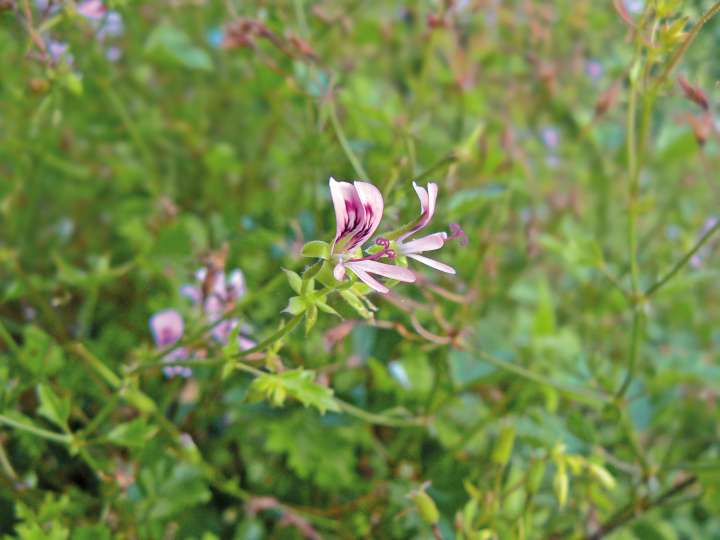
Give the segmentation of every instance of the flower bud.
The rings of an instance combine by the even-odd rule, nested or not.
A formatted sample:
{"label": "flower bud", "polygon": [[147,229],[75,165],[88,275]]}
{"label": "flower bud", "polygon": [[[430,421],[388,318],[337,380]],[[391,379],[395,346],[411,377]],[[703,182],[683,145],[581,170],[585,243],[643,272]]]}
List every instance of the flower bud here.
{"label": "flower bud", "polygon": [[420,490],[411,497],[416,506],[418,511],[425,522],[431,525],[436,524],[439,520],[439,512],[433,499],[423,490]]}

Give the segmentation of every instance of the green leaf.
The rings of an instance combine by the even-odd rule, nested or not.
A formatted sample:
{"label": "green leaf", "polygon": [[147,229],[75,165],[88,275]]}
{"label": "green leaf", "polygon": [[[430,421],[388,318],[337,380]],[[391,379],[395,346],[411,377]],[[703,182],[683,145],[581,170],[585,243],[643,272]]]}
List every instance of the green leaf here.
{"label": "green leaf", "polygon": [[329,388],[314,382],[314,372],[299,368],[278,374],[266,374],[254,379],[250,389],[250,394],[256,397],[260,395],[268,399],[276,405],[282,405],[288,396],[301,402],[305,407],[312,406],[323,414],[327,411],[339,411],[339,406],[333,398],[333,391]]}
{"label": "green leaf", "polygon": [[298,294],[302,294],[302,289],[303,279],[295,272],[291,270],[287,269],[283,269],[283,273],[284,272],[293,291]]}
{"label": "green leaf", "polygon": [[70,401],[67,399],[62,399],[52,390],[50,386],[40,383],[37,387],[37,394],[40,404],[37,413],[44,417],[63,429],[67,429],[67,423],[70,413]]}
{"label": "green leaf", "polygon": [[307,305],[304,298],[299,296],[294,296],[289,299],[288,304],[283,311],[290,314],[295,315],[302,313],[307,309]]}
{"label": "green leaf", "polygon": [[353,424],[338,425],[329,423],[334,419],[327,417],[320,417],[302,410],[297,410],[267,424],[268,432],[265,447],[268,452],[287,455],[287,464],[300,478],[333,491],[355,485],[358,480],[358,449],[367,447],[373,443],[366,428]]}
{"label": "green leaf", "polygon": [[316,323],[318,315],[318,309],[316,305],[312,304],[308,306],[308,308],[305,314],[305,332],[306,336],[308,335]]}
{"label": "green leaf", "polygon": [[24,343],[20,355],[21,364],[26,367],[37,377],[48,377],[54,375],[60,371],[64,364],[64,355],[61,348],[57,346],[51,337],[38,327],[33,325],[27,325],[23,331],[23,339]]}
{"label": "green leaf", "polygon": [[313,240],[305,244],[302,249],[301,254],[306,257],[311,257],[315,258],[328,259],[330,254],[330,245],[326,242],[317,240]]}
{"label": "green leaf", "polygon": [[158,427],[148,424],[146,418],[137,418],[137,419],[115,426],[106,437],[109,441],[122,446],[133,447],[141,447],[157,433]]}
{"label": "green leaf", "polygon": [[188,35],[181,30],[167,24],[163,24],[152,31],[145,44],[145,49],[147,54],[161,61],[182,66],[191,69],[211,71],[213,66],[210,56],[202,49],[193,45]]}
{"label": "green leaf", "polygon": [[354,291],[348,290],[339,291],[342,297],[359,315],[365,319],[371,319],[372,315],[362,302],[359,297]]}

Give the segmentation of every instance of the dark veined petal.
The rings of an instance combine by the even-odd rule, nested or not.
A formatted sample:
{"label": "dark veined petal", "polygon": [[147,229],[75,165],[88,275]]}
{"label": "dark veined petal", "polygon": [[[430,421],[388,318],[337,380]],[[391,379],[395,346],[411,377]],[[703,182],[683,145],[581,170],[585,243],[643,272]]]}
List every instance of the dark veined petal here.
{"label": "dark veined petal", "polygon": [[378,189],[370,183],[357,181],[352,184],[348,182],[339,182],[330,177],[330,190],[336,216],[336,233],[331,252],[349,252],[366,242],[376,230],[382,217],[384,206],[382,195]]}

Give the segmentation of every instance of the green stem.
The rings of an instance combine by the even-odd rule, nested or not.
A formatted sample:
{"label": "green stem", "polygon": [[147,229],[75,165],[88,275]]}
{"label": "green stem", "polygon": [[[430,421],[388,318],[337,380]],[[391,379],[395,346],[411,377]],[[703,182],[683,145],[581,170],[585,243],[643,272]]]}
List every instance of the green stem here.
{"label": "green stem", "polygon": [[637,306],[634,306],[632,325],[629,356],[626,376],[621,386],[616,395],[618,399],[622,398],[627,391],[634,377],[636,367],[641,331],[641,308]]}
{"label": "green stem", "polygon": [[530,371],[524,367],[504,361],[483,351],[473,349],[469,351],[476,354],[489,363],[499,369],[519,376],[525,379],[541,385],[551,387],[572,398],[589,405],[603,405],[607,400],[606,396],[599,392],[573,388],[557,383],[546,377]]}
{"label": "green stem", "polygon": [[648,288],[644,295],[645,297],[649,297],[655,293],[672,279],[690,260],[702,247],[720,228],[720,220],[707,231],[703,235],[697,242],[690,251],[687,252],[672,268],[672,269],[656,282]]}
{"label": "green stem", "polygon": [[418,174],[414,175],[414,178],[419,181],[429,176],[445,166],[450,165],[458,161],[457,155],[454,152],[447,155],[436,162]]}
{"label": "green stem", "polygon": [[336,106],[334,101],[330,101],[328,106],[331,122],[339,142],[346,156],[352,165],[357,175],[362,179],[369,180],[370,178],[356,155],[350,146],[337,116]]}
{"label": "green stem", "polygon": [[334,400],[343,412],[375,425],[381,425],[391,427],[422,427],[428,424],[427,418],[420,417],[404,418],[397,418],[367,411],[342,400],[335,398]]}
{"label": "green stem", "polygon": [[20,348],[10,333],[0,319],[0,336],[7,345],[10,350],[16,355],[20,353]]}
{"label": "green stem", "polygon": [[42,438],[68,445],[71,437],[65,434],[60,434],[18,421],[5,415],[0,414],[0,424],[4,424],[13,428],[31,433]]}

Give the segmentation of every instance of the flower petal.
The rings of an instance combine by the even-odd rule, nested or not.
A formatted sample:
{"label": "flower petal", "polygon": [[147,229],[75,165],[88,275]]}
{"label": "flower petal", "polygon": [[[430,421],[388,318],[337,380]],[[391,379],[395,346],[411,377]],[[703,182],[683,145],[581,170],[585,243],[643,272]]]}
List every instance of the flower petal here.
{"label": "flower petal", "polygon": [[234,269],[229,276],[226,285],[228,296],[232,299],[238,299],[246,294],[246,284],[243,272],[239,269]]}
{"label": "flower petal", "polygon": [[346,262],[346,266],[355,272],[359,268],[365,272],[376,274],[396,280],[410,283],[415,282],[416,278],[414,273],[407,268],[402,267],[370,260],[363,260],[359,261]]}
{"label": "flower petal", "polygon": [[[362,202],[355,187],[351,184],[347,182],[339,182],[331,177],[329,181],[330,190],[336,217],[336,233],[331,250],[334,251],[336,246],[343,240],[353,236],[357,230],[361,227],[365,220],[365,214]],[[343,251],[347,248],[348,252],[353,247],[345,246],[341,246]]]}
{"label": "flower petal", "polygon": [[354,246],[362,245],[370,238],[377,228],[382,218],[384,207],[384,203],[382,195],[377,187],[370,183],[366,182],[356,181],[354,185],[364,211],[364,219],[362,228],[354,234]]}
{"label": "flower petal", "polygon": [[189,299],[196,304],[201,302],[202,293],[199,287],[189,284],[185,284],[180,289],[180,294],[185,297]]}
{"label": "flower petal", "polygon": [[418,253],[440,249],[444,244],[447,239],[447,233],[443,232],[438,232],[426,236],[403,244],[402,242],[399,246],[401,253],[408,255],[409,254]]}
{"label": "flower petal", "polygon": [[358,267],[356,268],[349,265],[348,266],[358,278],[369,286],[373,289],[382,294],[389,292],[389,289],[371,276],[361,268]]}
{"label": "flower petal", "polygon": [[456,273],[455,269],[450,266],[430,258],[423,256],[415,254],[409,254],[408,257],[416,260],[420,262],[438,270],[444,272],[455,275]]}
{"label": "flower petal", "polygon": [[81,15],[89,19],[93,20],[97,20],[101,19],[107,10],[102,1],[98,0],[86,0],[77,6],[77,12]]}
{"label": "flower petal", "polygon": [[156,346],[161,348],[172,345],[182,338],[184,330],[184,325],[182,317],[178,311],[171,309],[167,309],[154,314],[149,320],[149,326],[152,333]]}
{"label": "flower petal", "polygon": [[411,227],[408,231],[400,237],[401,241],[410,236],[427,225],[434,215],[438,191],[438,187],[436,183],[432,182],[428,183],[427,189],[413,182],[413,186],[420,200],[421,214],[417,221]]}
{"label": "flower petal", "polygon": [[340,281],[344,280],[346,273],[345,267],[343,263],[339,263],[334,267],[333,272],[333,276],[334,276],[336,280]]}

